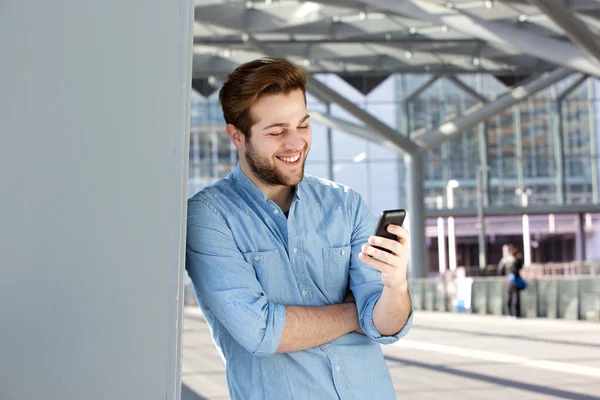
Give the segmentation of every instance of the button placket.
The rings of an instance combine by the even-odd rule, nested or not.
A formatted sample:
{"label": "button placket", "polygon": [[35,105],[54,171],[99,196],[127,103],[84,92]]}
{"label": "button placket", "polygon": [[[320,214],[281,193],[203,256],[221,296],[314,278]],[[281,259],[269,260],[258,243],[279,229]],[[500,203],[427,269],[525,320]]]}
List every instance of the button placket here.
{"label": "button placket", "polygon": [[290,261],[292,265],[292,269],[297,282],[300,293],[307,303],[308,305],[312,300],[312,296],[310,290],[310,282],[308,281],[307,272],[304,263],[304,256],[302,252],[302,244],[301,240],[295,240],[291,239],[289,243],[290,253]]}

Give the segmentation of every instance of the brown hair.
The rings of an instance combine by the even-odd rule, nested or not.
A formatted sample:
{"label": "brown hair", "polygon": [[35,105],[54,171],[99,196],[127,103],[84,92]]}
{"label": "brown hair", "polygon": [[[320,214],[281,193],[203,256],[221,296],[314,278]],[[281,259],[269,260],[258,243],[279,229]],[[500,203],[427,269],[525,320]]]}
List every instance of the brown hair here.
{"label": "brown hair", "polygon": [[245,63],[237,67],[227,78],[219,92],[219,102],[222,108],[226,123],[233,125],[244,134],[246,138],[250,138],[250,129],[256,123],[250,112],[251,106],[264,94],[288,93],[298,89],[302,90],[306,103],[306,95],[305,88],[307,77],[304,71],[285,59],[267,57]]}

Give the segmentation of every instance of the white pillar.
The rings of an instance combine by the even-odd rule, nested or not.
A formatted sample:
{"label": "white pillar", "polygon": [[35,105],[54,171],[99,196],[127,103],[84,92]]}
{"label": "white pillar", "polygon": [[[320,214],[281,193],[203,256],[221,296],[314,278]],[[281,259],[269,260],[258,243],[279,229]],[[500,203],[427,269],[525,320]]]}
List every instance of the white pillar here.
{"label": "white pillar", "polygon": [[[529,218],[527,214],[523,214],[522,218],[523,240],[523,249],[524,265],[526,266],[531,264],[531,250],[530,231]],[[521,197],[522,206],[525,208],[528,206],[528,197],[531,193],[531,189],[527,189],[518,193]]]}
{"label": "white pillar", "polygon": [[[445,241],[446,241],[444,220],[442,217],[438,217],[437,222],[438,244],[439,270],[440,274],[444,274],[447,268],[446,261],[446,250]],[[442,210],[443,206],[443,197],[438,195],[437,200],[437,208]]]}
{"label": "white pillar", "polygon": [[[455,223],[454,219],[451,215],[448,219],[448,259],[449,269],[452,271],[456,270],[457,266],[456,250],[455,235]],[[459,186],[458,181],[454,180],[450,180],[447,185],[447,208],[451,211],[454,207],[454,195],[453,190]]]}
{"label": "white pillar", "polygon": [[526,266],[531,264],[531,250],[530,235],[530,231],[529,218],[527,214],[522,215],[523,237],[523,247],[524,265]]}
{"label": "white pillar", "polygon": [[0,5],[0,136],[0,178],[2,194],[0,213],[0,394],[1,400],[34,399],[91,400],[122,399],[175,400],[180,398],[184,239],[188,172],[189,118],[192,53],[193,1],[123,0],[81,1],[64,0],[42,1],[1,0]]}

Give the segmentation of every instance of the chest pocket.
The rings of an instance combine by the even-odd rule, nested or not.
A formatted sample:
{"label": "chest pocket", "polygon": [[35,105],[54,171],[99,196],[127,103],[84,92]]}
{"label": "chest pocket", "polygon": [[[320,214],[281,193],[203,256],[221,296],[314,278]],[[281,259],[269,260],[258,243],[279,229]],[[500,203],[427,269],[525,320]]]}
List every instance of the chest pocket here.
{"label": "chest pocket", "polygon": [[246,261],[253,266],[258,280],[270,301],[279,302],[283,302],[288,298],[287,287],[284,278],[282,261],[279,250],[274,250],[259,252],[251,252],[243,254]]}
{"label": "chest pocket", "polygon": [[336,300],[341,301],[344,297],[346,293],[348,282],[350,255],[351,257],[351,246],[342,246],[344,247],[327,248],[323,248],[324,285],[328,294],[333,296]]}

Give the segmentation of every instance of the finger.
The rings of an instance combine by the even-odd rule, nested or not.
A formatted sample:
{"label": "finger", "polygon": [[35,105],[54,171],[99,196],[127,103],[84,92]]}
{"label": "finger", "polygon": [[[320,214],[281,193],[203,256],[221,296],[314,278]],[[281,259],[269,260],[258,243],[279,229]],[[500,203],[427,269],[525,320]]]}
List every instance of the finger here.
{"label": "finger", "polygon": [[374,247],[364,245],[361,251],[366,254],[370,257],[384,263],[388,264],[393,267],[400,264],[401,259],[399,256],[395,255]]}
{"label": "finger", "polygon": [[368,265],[381,272],[382,274],[389,275],[393,272],[393,268],[391,265],[382,262],[371,257],[362,251],[359,255],[359,258]]}
{"label": "finger", "polygon": [[370,236],[368,242],[369,244],[378,246],[386,249],[397,255],[401,254],[403,248],[401,243],[395,240],[387,239],[382,237],[374,236]]}
{"label": "finger", "polygon": [[404,228],[401,226],[390,224],[387,228],[388,232],[389,232],[397,236],[399,241],[404,244],[404,243],[408,243],[410,239],[410,235],[408,231]]}

